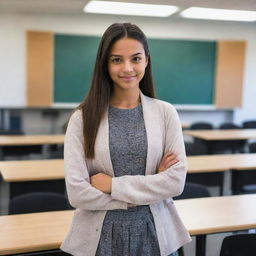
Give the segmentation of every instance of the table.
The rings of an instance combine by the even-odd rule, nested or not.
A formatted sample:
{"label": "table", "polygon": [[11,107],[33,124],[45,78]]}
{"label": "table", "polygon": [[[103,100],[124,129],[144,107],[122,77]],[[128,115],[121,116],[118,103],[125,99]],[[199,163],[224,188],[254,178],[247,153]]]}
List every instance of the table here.
{"label": "table", "polygon": [[250,170],[256,169],[256,153],[247,154],[249,153],[245,154],[225,154],[207,155],[193,156],[189,156],[187,157],[188,165],[188,173],[195,173],[216,172],[221,172],[231,170],[247,170],[252,169]]}
{"label": "table", "polygon": [[181,217],[190,234],[196,236],[196,256],[204,256],[206,248],[206,235],[224,232],[228,232],[251,229],[256,229],[256,217],[255,213],[256,209],[256,194],[251,195],[242,195],[230,196],[214,197],[179,200],[175,202],[176,206]]}
{"label": "table", "polygon": [[3,181],[8,182],[36,181],[43,180],[49,180],[64,179],[64,163],[63,159],[48,159],[46,160],[31,160],[9,161],[0,161],[0,174],[2,175]]}
{"label": "table", "polygon": [[217,154],[215,153],[219,151],[221,152],[227,150],[231,151],[232,153],[241,152],[245,146],[248,139],[252,139],[256,138],[256,129],[232,129],[230,130],[192,130],[185,132],[184,133],[184,134],[192,136],[197,140],[200,140],[204,142],[207,146],[208,150],[210,154]]}
{"label": "table", "polygon": [[[0,161],[0,173],[4,182],[15,183],[32,181],[36,181],[59,180],[64,179],[64,163],[63,159],[51,159],[49,160],[32,160],[10,161]],[[256,154],[226,154],[222,155],[215,155],[193,156],[187,156],[188,164],[188,174],[198,173],[217,172],[222,172],[232,170],[250,170],[256,169]]]}
{"label": "table", "polygon": [[[23,146],[40,145],[45,146],[43,145],[63,144],[64,144],[64,136],[66,135],[60,134],[53,134],[49,135],[0,135],[0,159],[3,159],[3,156],[2,147],[7,146]],[[47,148],[46,147],[42,147],[42,151],[46,156],[47,152]]]}
{"label": "table", "polygon": [[[216,155],[211,155],[189,156],[187,157],[188,163],[188,174],[200,175],[197,173],[202,173],[203,177],[198,177],[200,180],[204,178],[207,182],[206,184],[216,178],[216,173],[220,172],[220,175],[217,176],[218,178],[217,182],[219,183],[220,189],[220,195],[224,195],[224,179],[232,189],[232,192],[234,188],[232,183],[232,187],[230,177],[227,172],[231,170],[233,171],[252,170],[256,170],[256,154],[218,154]],[[192,176],[192,183],[197,181],[196,177],[194,181]],[[215,175],[213,177],[210,175]],[[230,173],[233,175],[233,172]],[[188,179],[189,181],[189,176]]]}
{"label": "table", "polygon": [[[0,161],[0,173],[3,177],[3,181],[8,182],[33,181],[40,180],[45,180],[64,179],[64,163],[63,159],[48,159],[46,160],[31,160],[9,161]],[[256,153],[250,154],[225,154],[193,156],[187,156],[188,166],[188,173],[222,172],[229,170],[241,170],[256,169]]]}
{"label": "table", "polygon": [[225,140],[240,140],[255,139],[256,137],[256,129],[232,129],[230,130],[188,130],[184,131],[184,134],[192,136],[196,138],[201,139],[208,141]]}
{"label": "table", "polygon": [[[215,233],[236,231],[256,228],[256,195],[240,195],[236,196],[213,197],[193,199],[177,200],[175,204],[182,219],[189,232],[192,236],[196,236],[196,256],[205,256],[206,235]],[[7,255],[24,252],[40,251],[59,248],[66,234],[73,215],[73,210],[65,211],[25,214],[5,216],[0,216],[0,222],[1,232],[0,243],[0,255]]]}
{"label": "table", "polygon": [[[20,194],[35,191],[44,191],[46,190],[54,192],[65,193],[64,174],[64,161],[61,159],[50,159],[48,160],[32,160],[10,161],[0,161],[0,178],[2,178],[2,182],[0,184],[2,190],[10,190],[10,199]],[[11,188],[9,189],[8,184]]]}

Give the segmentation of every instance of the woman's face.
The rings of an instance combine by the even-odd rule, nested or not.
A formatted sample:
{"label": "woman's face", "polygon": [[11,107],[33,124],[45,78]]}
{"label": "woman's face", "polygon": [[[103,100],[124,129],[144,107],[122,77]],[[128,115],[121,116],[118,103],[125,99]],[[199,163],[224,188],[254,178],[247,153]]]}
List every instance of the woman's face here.
{"label": "woman's face", "polygon": [[144,75],[148,60],[145,54],[145,51],[142,44],[138,41],[134,39],[125,37],[115,42],[110,50],[108,61],[108,71],[113,83],[115,89],[139,89],[139,83]]}

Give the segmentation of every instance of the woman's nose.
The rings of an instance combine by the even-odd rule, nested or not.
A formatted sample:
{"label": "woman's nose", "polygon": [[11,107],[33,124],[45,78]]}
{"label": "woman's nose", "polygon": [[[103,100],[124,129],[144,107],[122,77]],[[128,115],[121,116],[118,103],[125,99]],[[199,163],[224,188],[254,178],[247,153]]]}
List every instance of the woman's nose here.
{"label": "woman's nose", "polygon": [[123,71],[128,72],[132,71],[133,69],[132,63],[130,61],[126,61],[124,62]]}

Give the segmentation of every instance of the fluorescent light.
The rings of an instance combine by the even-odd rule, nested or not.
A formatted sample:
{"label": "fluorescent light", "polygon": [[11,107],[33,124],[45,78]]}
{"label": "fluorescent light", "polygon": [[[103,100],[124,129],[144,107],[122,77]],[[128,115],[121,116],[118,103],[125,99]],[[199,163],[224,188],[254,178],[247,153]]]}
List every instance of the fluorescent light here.
{"label": "fluorescent light", "polygon": [[191,7],[181,12],[180,15],[185,18],[200,19],[222,20],[239,21],[256,21],[256,12],[254,11],[233,10],[227,9],[221,9],[205,8],[195,7]]}
{"label": "fluorescent light", "polygon": [[111,14],[123,15],[142,16],[146,16],[165,17],[169,16],[178,11],[178,7],[175,6],[165,5],[141,4],[137,3],[118,2],[104,1],[90,1],[84,8],[85,13],[86,12],[92,13]]}

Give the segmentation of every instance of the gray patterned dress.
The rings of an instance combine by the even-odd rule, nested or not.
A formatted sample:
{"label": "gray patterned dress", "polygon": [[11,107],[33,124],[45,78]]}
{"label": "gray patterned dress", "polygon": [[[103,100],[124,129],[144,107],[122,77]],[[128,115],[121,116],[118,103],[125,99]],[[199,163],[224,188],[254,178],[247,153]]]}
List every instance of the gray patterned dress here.
{"label": "gray patterned dress", "polygon": [[[108,211],[105,217],[102,229],[101,235],[96,254],[96,256],[160,256],[160,252],[153,218],[149,206],[146,205],[129,208],[128,210],[114,210]],[[143,116],[142,106],[140,103],[137,107],[130,109],[120,109],[109,106],[109,143],[111,159],[114,172],[116,177],[126,175],[145,175],[145,171],[147,155],[147,139]]]}

